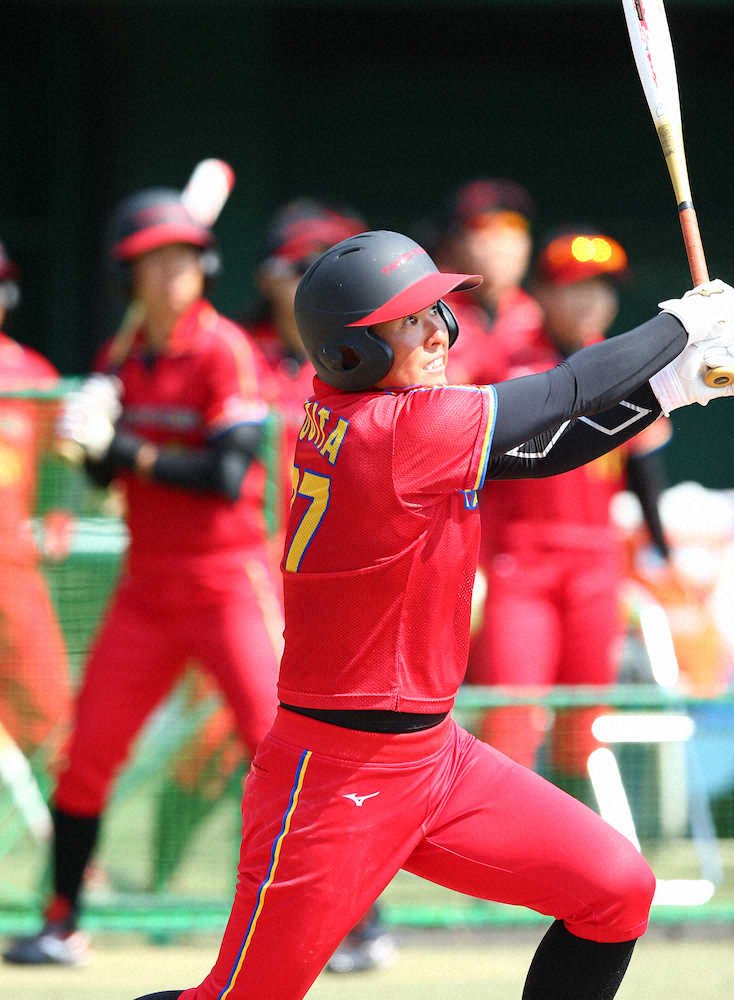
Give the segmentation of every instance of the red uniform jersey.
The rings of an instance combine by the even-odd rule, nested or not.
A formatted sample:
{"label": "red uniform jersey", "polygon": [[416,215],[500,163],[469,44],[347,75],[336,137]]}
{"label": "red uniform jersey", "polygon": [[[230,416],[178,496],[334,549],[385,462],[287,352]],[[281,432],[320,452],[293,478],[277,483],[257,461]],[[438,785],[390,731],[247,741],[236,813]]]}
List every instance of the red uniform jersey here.
{"label": "red uniform jersey", "polygon": [[536,301],[519,287],[508,290],[500,299],[496,315],[492,318],[468,296],[460,293],[449,296],[447,300],[455,314],[459,325],[460,335],[449,353],[448,364],[448,376],[453,383],[487,384],[505,379],[510,358],[533,347],[541,335],[542,315]]}
{"label": "red uniform jersey", "polygon": [[483,484],[495,420],[495,392],[491,387],[439,387],[345,393],[315,379],[295,454],[292,503],[283,560],[286,625],[278,695],[284,703],[316,708],[381,709],[420,712],[448,711],[465,672],[468,650],[470,601],[479,540],[476,491]]}
{"label": "red uniform jersey", "polygon": [[[159,446],[184,449],[201,448],[215,436],[240,423],[264,421],[267,409],[260,393],[256,351],[242,329],[218,314],[208,302],[200,299],[180,317],[162,354],[147,355],[141,330],[127,358],[115,372],[123,383],[121,427]],[[130,545],[127,564],[130,572],[161,576],[161,598],[174,592],[185,596],[193,581],[210,590],[226,586],[230,574],[241,572],[242,550],[261,545],[265,537],[263,506],[264,470],[258,462],[251,463],[238,499],[234,504],[217,493],[181,489],[126,473],[120,475],[126,495]],[[98,368],[106,371],[109,346],[102,353]]]}
{"label": "red uniform jersey", "polygon": [[2,398],[2,392],[50,388],[58,380],[58,372],[41,354],[18,343],[0,331],[0,557],[3,561],[31,563],[36,559],[36,550],[32,540],[30,524],[35,498],[38,455],[48,431],[46,413],[42,405],[30,399]]}

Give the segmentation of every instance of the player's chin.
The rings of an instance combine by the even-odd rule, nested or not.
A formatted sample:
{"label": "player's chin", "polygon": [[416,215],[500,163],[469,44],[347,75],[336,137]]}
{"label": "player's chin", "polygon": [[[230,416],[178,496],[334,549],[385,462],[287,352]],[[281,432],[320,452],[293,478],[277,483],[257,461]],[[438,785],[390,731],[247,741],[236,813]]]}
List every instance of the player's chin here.
{"label": "player's chin", "polygon": [[443,386],[448,384],[447,380],[445,366],[444,368],[433,370],[423,370],[422,375],[422,384],[428,386]]}

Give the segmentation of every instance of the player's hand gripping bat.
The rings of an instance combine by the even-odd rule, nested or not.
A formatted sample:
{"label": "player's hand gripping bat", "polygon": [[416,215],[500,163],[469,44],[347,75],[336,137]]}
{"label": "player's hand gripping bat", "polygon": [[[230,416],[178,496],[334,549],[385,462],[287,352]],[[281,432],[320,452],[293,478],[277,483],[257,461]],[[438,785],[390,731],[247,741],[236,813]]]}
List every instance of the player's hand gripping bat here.
{"label": "player's hand gripping bat", "polygon": [[[190,215],[200,224],[208,228],[214,224],[229,196],[235,181],[234,170],[221,159],[209,158],[199,162],[194,169],[182,193],[182,200]],[[125,360],[132,346],[136,333],[145,319],[142,305],[134,300],[127,308],[119,328],[112,340],[109,353],[110,366],[114,369],[118,368]],[[74,440],[62,438],[56,446],[57,453],[74,464],[81,464],[85,452]]]}
{"label": "player's hand gripping bat", "polygon": [[[637,69],[664,155],[674,190],[691,274],[694,286],[708,281],[709,276],[690,190],[682,132],[679,98],[675,62],[667,18],[662,0],[621,0]],[[718,367],[709,369],[705,377],[706,384],[712,387],[722,387],[734,383],[734,368]]]}

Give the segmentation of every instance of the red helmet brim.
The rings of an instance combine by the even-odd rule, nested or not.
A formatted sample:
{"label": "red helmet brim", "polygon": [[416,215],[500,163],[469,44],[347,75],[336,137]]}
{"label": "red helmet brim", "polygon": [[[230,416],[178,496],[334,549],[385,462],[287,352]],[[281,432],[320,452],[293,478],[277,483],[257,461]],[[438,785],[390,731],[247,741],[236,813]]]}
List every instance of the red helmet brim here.
{"label": "red helmet brim", "polygon": [[346,325],[353,327],[370,326],[374,324],[390,321],[414,314],[428,307],[452,291],[467,290],[478,286],[482,281],[482,276],[441,272],[436,271],[423,276],[401,291],[379,307],[360,319]]}
{"label": "red helmet brim", "polygon": [[191,224],[180,223],[164,223],[139,230],[117,243],[113,250],[115,258],[122,261],[127,260],[163,246],[178,243],[189,244],[204,249],[213,245],[213,238],[207,230]]}

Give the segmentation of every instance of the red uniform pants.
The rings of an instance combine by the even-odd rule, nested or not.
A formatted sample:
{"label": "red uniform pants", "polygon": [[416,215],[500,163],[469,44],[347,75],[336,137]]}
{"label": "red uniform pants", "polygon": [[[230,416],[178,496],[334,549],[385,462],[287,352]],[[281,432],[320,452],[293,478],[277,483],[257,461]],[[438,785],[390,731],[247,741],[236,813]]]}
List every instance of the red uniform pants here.
{"label": "red uniform pants", "polygon": [[[615,682],[623,627],[619,607],[620,563],[616,548],[542,550],[531,545],[495,555],[488,568],[488,589],[481,632],[475,639],[467,679],[474,684],[539,687],[555,685],[608,685]],[[538,747],[545,736],[546,716],[542,708],[513,706],[489,712],[482,727],[482,738],[527,767],[532,767]],[[553,762],[559,770],[576,775],[585,775],[588,756],[597,745],[589,726],[600,710],[594,708],[559,713],[553,735]]]}
{"label": "red uniform pants", "polygon": [[160,595],[126,577],[118,588],[87,663],[79,695],[66,766],[60,776],[54,803],[63,810],[79,815],[97,815],[102,811],[115,773],[126,758],[131,743],[148,715],[173,687],[187,664],[195,662],[212,675],[235,716],[239,735],[250,755],[268,730],[275,716],[277,675],[279,651],[273,617],[279,607],[275,589],[267,595],[263,591],[268,575],[242,574],[231,589],[206,602],[166,604]]}
{"label": "red uniform pants", "polygon": [[645,933],[655,878],[639,852],[589,808],[459,728],[450,717],[430,731],[397,735],[357,733],[281,710],[251,765],[243,800],[243,838],[235,899],[216,964],[201,986],[183,991],[182,1000],[301,1000],[338,944],[401,868],[475,897],[522,905],[563,920],[571,933],[600,942],[626,941]]}

